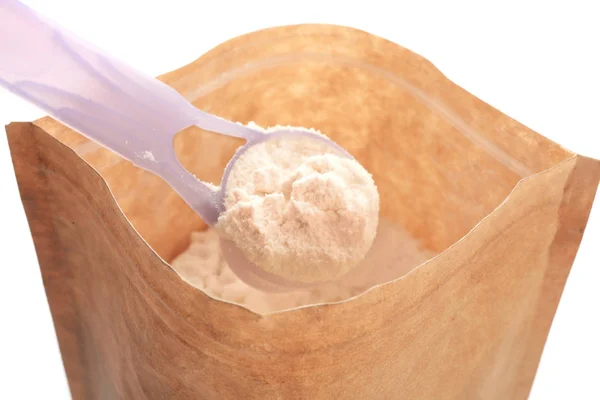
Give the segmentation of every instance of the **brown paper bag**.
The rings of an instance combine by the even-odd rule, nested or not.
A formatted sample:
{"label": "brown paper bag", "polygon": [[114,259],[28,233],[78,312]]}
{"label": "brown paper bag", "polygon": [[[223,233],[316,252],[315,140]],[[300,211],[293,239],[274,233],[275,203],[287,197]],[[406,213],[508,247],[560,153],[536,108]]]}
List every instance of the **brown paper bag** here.
{"label": "brown paper bag", "polygon": [[[526,399],[555,310],[580,242],[600,176],[600,162],[571,153],[497,111],[449,81],[427,61],[402,47],[360,31],[337,26],[305,25],[269,29],[229,40],[186,67],[160,77],[203,110],[245,123],[252,120],[261,125],[291,124],[318,128],[348,149],[373,175],[381,193],[381,217],[402,228],[436,257],[351,300],[264,315],[211,298],[185,281],[166,263],[188,246],[190,233],[204,224],[164,182],[48,118],[9,125],[7,131],[22,199],[32,232],[73,398],[78,399]],[[238,141],[188,128],[174,142],[183,164],[200,178],[217,183]],[[401,243],[388,236],[386,247],[401,253]]]}

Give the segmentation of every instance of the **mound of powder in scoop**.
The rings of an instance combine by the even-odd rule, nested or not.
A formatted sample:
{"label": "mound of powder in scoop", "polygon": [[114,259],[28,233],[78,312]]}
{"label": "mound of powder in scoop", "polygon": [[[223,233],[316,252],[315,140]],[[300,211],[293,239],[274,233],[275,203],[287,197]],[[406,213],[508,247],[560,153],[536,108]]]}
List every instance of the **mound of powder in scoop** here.
{"label": "mound of powder in scoop", "polygon": [[357,161],[337,154],[336,149],[321,141],[306,136],[288,137],[271,139],[250,147],[234,164],[228,179],[225,194],[225,210],[219,218],[217,228],[241,250],[250,261],[265,271],[290,281],[306,283],[324,282],[338,278],[344,275],[364,258],[372,244],[377,230],[379,209],[379,195],[372,177]]}

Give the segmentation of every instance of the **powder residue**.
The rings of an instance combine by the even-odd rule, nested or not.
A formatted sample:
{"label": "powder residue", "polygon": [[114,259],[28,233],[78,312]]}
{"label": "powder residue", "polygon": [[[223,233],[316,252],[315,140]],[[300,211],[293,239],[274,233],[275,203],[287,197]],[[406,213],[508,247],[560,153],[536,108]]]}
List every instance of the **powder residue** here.
{"label": "powder residue", "polygon": [[290,281],[308,283],[329,281],[343,276],[364,259],[374,240],[378,225],[379,195],[372,177],[357,161],[337,153],[337,149],[319,140],[303,136],[286,136],[268,140],[250,147],[234,164],[226,185],[225,200],[225,210],[219,218],[217,228],[237,246],[250,261],[267,272]]}
{"label": "powder residue", "polygon": [[220,253],[219,236],[214,229],[191,233],[191,242],[188,248],[171,262],[172,267],[189,283],[214,298],[241,305],[259,314],[267,314],[303,306],[341,301],[354,297],[374,286],[401,277],[417,266],[435,255],[433,252],[423,249],[418,241],[413,239],[404,229],[381,218],[374,242],[365,259],[354,269],[340,280],[320,285],[314,288],[283,293],[263,292],[244,283],[232,272]]}
{"label": "powder residue", "polygon": [[141,158],[147,160],[154,162],[156,162],[156,160],[153,153],[149,151],[143,151],[141,154]]}

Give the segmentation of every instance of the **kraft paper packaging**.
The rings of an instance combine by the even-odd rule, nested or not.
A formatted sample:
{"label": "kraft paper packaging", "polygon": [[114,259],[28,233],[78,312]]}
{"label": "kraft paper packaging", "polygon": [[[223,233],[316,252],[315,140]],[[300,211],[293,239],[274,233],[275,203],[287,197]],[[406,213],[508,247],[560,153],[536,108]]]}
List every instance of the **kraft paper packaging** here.
{"label": "kraft paper packaging", "polygon": [[[160,77],[199,108],[231,120],[268,126],[286,124],[318,128],[347,149],[372,173],[381,193],[381,220],[399,227],[432,257],[398,269],[372,289],[347,300],[261,315],[241,306],[214,299],[185,281],[168,263],[188,246],[191,232],[204,229],[204,224],[167,184],[48,117],[29,123],[10,123],[7,132],[22,199],[32,233],[73,399],[499,399],[525,399],[528,395],[555,310],[582,236],[600,177],[600,163],[564,149],[479,100],[448,80],[429,62],[406,49],[368,33],[340,26],[302,25],[267,29],[230,40],[186,66]],[[174,143],[181,162],[201,179],[217,183],[239,140],[189,128],[179,134]],[[378,250],[402,255],[404,239],[389,232]],[[365,268],[378,270],[377,261]]]}

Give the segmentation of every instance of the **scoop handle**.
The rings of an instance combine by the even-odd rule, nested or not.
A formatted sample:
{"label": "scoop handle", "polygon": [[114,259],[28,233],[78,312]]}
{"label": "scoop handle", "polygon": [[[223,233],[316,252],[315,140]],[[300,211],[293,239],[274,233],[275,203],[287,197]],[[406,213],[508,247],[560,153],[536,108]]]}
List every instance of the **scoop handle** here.
{"label": "scoop handle", "polygon": [[216,217],[215,193],[209,186],[199,181],[178,163],[173,147],[173,136],[187,126],[196,125],[206,130],[238,137],[250,138],[255,132],[245,127],[198,110],[172,88],[152,77],[144,75],[127,65],[112,58],[90,44],[38,14],[17,0],[0,0],[0,85],[39,107],[61,122],[145,169],[149,170],[162,177],[210,224]]}
{"label": "scoop handle", "polygon": [[[36,105],[65,124],[132,161],[147,165],[160,157],[162,147],[172,147],[172,136],[180,130],[194,123],[194,109],[186,100],[168,86],[153,78],[149,79],[124,64],[119,63],[63,29],[51,23],[20,2],[13,0],[0,0],[0,83],[9,90]],[[152,158],[145,151],[152,153]]]}

